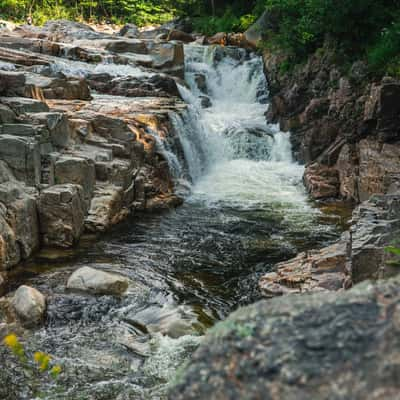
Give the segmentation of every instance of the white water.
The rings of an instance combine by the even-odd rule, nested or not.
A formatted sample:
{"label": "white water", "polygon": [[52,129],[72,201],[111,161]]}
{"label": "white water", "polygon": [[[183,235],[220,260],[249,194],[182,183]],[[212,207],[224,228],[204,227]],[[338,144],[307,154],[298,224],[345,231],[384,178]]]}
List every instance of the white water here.
{"label": "white water", "polygon": [[[267,83],[263,71],[261,58],[256,56],[247,57],[240,49],[227,49],[189,45],[185,47],[186,57],[186,80],[190,86],[190,90],[180,85],[181,95],[190,106],[187,115],[175,118],[176,129],[179,134],[192,184],[192,200],[206,201],[209,205],[227,205],[242,208],[253,208],[268,203],[281,203],[308,208],[306,204],[306,197],[301,182],[303,167],[293,162],[289,134],[281,132],[277,125],[267,125],[265,115],[267,107],[265,103]],[[196,77],[200,74],[205,77],[207,87],[206,92],[211,101],[211,108],[201,108],[201,96],[205,95],[196,83]],[[224,57],[220,57],[222,51]]]}

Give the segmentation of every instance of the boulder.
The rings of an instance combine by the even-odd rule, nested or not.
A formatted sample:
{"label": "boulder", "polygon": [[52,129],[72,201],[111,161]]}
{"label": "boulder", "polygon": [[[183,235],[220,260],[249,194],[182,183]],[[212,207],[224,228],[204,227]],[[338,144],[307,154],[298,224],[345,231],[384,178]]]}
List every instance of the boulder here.
{"label": "boulder", "polygon": [[138,38],[140,34],[139,30],[137,26],[133,24],[127,24],[123,26],[117,35],[129,38]]}
{"label": "boulder", "polygon": [[194,41],[195,40],[193,36],[191,34],[178,30],[174,29],[169,32],[167,40],[169,41],[174,40],[180,41],[185,43],[189,43]]}
{"label": "boulder", "polygon": [[7,270],[15,265],[20,262],[21,258],[20,249],[16,241],[15,233],[9,225],[7,221],[7,209],[4,204],[0,203],[0,270]]}
{"label": "boulder", "polygon": [[178,77],[183,78],[184,74],[184,51],[183,44],[181,43],[170,41],[172,42],[158,43],[154,43],[149,49],[149,53],[153,59],[153,67],[162,71],[169,74],[174,75]]}
{"label": "boulder", "polygon": [[267,32],[275,29],[279,20],[272,15],[269,11],[265,11],[261,16],[244,34],[246,41],[250,43],[253,47],[257,47],[262,41],[266,39],[266,34]]}
{"label": "boulder", "polygon": [[240,309],[209,331],[199,348],[181,371],[169,393],[170,400],[219,400],[223,399],[316,400],[339,399],[365,400],[398,399],[400,391],[398,376],[400,351],[399,341],[400,295],[400,277],[391,280],[377,283],[365,282],[346,292],[336,293],[320,293],[304,296],[290,295],[259,302],[253,305]]}
{"label": "boulder", "polygon": [[62,185],[56,185],[43,190],[40,196],[38,205],[39,211],[40,229],[44,245],[65,248],[70,247],[77,243],[83,231],[84,225],[84,218],[86,210],[86,206],[82,189],[80,185],[66,184]]}
{"label": "boulder", "polygon": [[43,320],[46,307],[46,301],[44,295],[37,290],[31,287],[23,285],[18,288],[13,297],[12,304],[15,310],[16,314],[22,323],[27,326],[32,326],[37,325]]}
{"label": "boulder", "polygon": [[68,280],[67,285],[67,289],[93,294],[104,295],[122,295],[127,290],[129,283],[128,279],[123,276],[98,270],[88,267],[84,267],[75,271]]}

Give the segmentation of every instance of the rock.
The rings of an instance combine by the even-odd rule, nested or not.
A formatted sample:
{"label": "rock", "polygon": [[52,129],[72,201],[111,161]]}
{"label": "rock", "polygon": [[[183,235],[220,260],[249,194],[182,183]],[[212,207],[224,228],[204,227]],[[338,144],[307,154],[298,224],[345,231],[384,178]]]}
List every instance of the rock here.
{"label": "rock", "polygon": [[189,43],[194,41],[195,40],[193,36],[191,34],[181,31],[174,29],[169,32],[167,40],[169,41],[174,40],[180,41],[185,43]]}
{"label": "rock", "polygon": [[351,278],[346,270],[347,252],[347,241],[343,241],[320,250],[301,253],[293,259],[276,265],[273,269],[277,272],[272,272],[265,275],[260,279],[259,286],[264,297],[273,297],[293,293],[315,292],[322,291],[336,291],[344,288],[351,283]]}
{"label": "rock", "polygon": [[88,267],[84,267],[75,271],[68,280],[67,285],[67,289],[101,295],[122,295],[127,290],[129,283],[128,279],[120,275],[105,272]]}
{"label": "rock", "polygon": [[43,125],[48,129],[50,136],[50,140],[52,144],[56,147],[61,148],[67,147],[70,141],[71,137],[71,133],[69,124],[67,116],[63,113],[53,112],[47,112],[45,113],[31,113],[27,114],[27,120],[39,125],[39,124]]}
{"label": "rock", "polygon": [[153,67],[171,75],[179,77],[183,79],[184,71],[184,51],[183,44],[181,43],[171,41],[166,43],[154,43],[149,49],[149,53],[153,58]]}
{"label": "rock", "polygon": [[74,184],[79,185],[82,187],[85,200],[88,205],[92,197],[95,185],[95,166],[93,160],[86,158],[66,155],[62,155],[53,162],[52,167],[52,182],[57,185],[62,184]]}
{"label": "rock", "polygon": [[4,71],[0,70],[0,95],[4,96],[19,96],[23,95],[25,86],[26,78],[24,74],[19,72],[8,71]]}
{"label": "rock", "polygon": [[140,54],[147,54],[148,52],[147,47],[144,41],[137,39],[128,39],[124,40],[114,40],[110,41],[105,47],[106,50],[117,53],[124,53],[128,52]]}
{"label": "rock", "polygon": [[38,215],[37,212],[36,198],[22,185],[15,181],[10,181],[5,183],[0,184],[0,202],[4,204],[7,208],[6,220],[13,233],[13,237],[18,248],[17,257],[22,260],[26,260],[38,249],[40,244]]}
{"label": "rock", "polygon": [[[304,296],[285,296],[262,302],[240,309],[210,331],[181,373],[169,393],[169,399],[184,400],[250,399],[293,400],[304,399],[343,399],[364,400],[397,399],[400,391],[400,384],[397,378],[399,352],[398,341],[399,333],[398,323],[400,316],[400,277],[374,285],[367,281],[349,291],[340,293],[321,293]],[[381,349],[390,349],[390,356]]]}
{"label": "rock", "polygon": [[306,187],[311,195],[314,199],[333,198],[338,195],[339,188],[339,184],[338,171],[334,168],[328,167],[319,163],[315,163],[308,166],[307,167],[304,174],[304,182]]}
{"label": "rock", "polygon": [[[106,232],[111,226],[115,225],[125,219],[130,213],[130,204],[124,204],[124,193],[123,188],[110,185],[102,187],[97,187],[96,191],[89,210],[88,215],[85,220],[85,226],[88,231],[95,232]],[[130,202],[131,204],[133,201],[133,195]],[[113,180],[109,181],[115,183]]]}
{"label": "rock", "polygon": [[43,320],[46,307],[46,301],[44,295],[37,290],[31,287],[23,285],[18,288],[13,298],[12,303],[16,313],[18,317],[24,325],[28,326],[32,326],[37,325]]}
{"label": "rock", "polygon": [[91,98],[89,87],[84,79],[66,78],[56,78],[46,77],[36,74],[28,73],[30,74],[26,74],[26,85],[24,93],[26,97],[49,99],[60,99],[73,100],[77,99],[82,100],[90,100]]}
{"label": "rock", "polygon": [[196,73],[194,77],[195,82],[200,91],[206,94],[207,94],[208,91],[206,77],[204,74],[200,73]]}
{"label": "rock", "polygon": [[391,255],[384,249],[388,246],[392,245],[400,247],[399,239],[400,237],[400,194],[392,194],[394,195],[374,196],[369,200],[363,203],[354,210],[351,229],[351,240],[349,244],[350,250],[350,258],[352,274],[352,278],[354,282],[360,282],[366,279],[376,279],[393,276],[398,274],[398,267],[390,265],[389,261],[395,257]]}
{"label": "rock", "polygon": [[40,150],[39,145],[35,139],[28,137],[17,137],[10,135],[0,135],[0,159],[5,161],[17,179],[22,181],[29,185],[35,186],[40,183],[41,175]]}
{"label": "rock", "polygon": [[210,36],[207,40],[210,45],[217,45],[226,46],[228,43],[228,37],[226,33],[224,32],[221,32],[217,33],[211,37]]}
{"label": "rock", "polygon": [[257,47],[262,41],[267,39],[265,35],[267,31],[275,31],[276,27],[279,20],[268,11],[265,11],[261,16],[244,34],[246,41],[250,43],[253,47]]}
{"label": "rock", "polygon": [[118,34],[119,36],[123,36],[129,38],[138,38],[140,34],[139,30],[137,26],[133,24],[125,24],[121,29]]}
{"label": "rock", "polygon": [[202,108],[208,108],[212,106],[212,103],[209,97],[207,96],[200,96],[201,104]]}
{"label": "rock", "polygon": [[26,113],[33,113],[48,112],[49,108],[46,103],[39,100],[29,98],[17,97],[1,97],[0,102],[12,109],[14,113],[18,115]]}
{"label": "rock", "polygon": [[396,188],[400,188],[400,144],[394,144],[384,143],[383,145],[377,141],[369,139],[363,139],[358,143],[359,158],[358,156],[359,166],[358,193],[358,201],[363,201],[368,200],[371,195],[393,192]]}
{"label": "rock", "polygon": [[4,294],[6,290],[6,281],[4,276],[0,273],[0,296],[4,295]]}
{"label": "rock", "polygon": [[16,117],[14,112],[11,109],[11,108],[5,105],[0,103],[0,124],[9,123],[14,122]]}
{"label": "rock", "polygon": [[70,247],[77,243],[83,231],[86,208],[83,192],[81,186],[70,184],[56,185],[43,190],[40,196],[38,206],[39,210],[40,228],[44,244],[48,246],[52,246],[64,248]]}

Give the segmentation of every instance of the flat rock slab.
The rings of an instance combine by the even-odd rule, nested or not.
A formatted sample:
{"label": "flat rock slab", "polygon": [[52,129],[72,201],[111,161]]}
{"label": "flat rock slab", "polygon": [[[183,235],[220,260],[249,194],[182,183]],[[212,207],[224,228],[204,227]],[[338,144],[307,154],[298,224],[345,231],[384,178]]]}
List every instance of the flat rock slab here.
{"label": "flat rock slab", "polygon": [[128,279],[120,275],[110,273],[98,270],[88,267],[84,267],[75,271],[68,280],[66,289],[93,294],[106,295],[121,295],[127,290],[129,283]]}
{"label": "flat rock slab", "polygon": [[398,378],[400,369],[400,276],[391,280],[375,284],[365,282],[346,292],[339,293],[320,293],[309,295],[290,295],[263,301],[239,310],[211,330],[189,364],[184,366],[169,394],[170,400],[220,400],[255,399],[274,400],[363,400],[400,399],[400,382]]}
{"label": "flat rock slab", "polygon": [[322,291],[333,291],[343,289],[346,285],[346,281],[350,278],[346,270],[347,246],[347,242],[344,240],[335,244],[320,250],[312,251],[305,253],[301,253],[293,259],[276,265],[276,271],[264,275],[260,280],[259,286],[264,297],[272,297],[292,293],[298,293]]}

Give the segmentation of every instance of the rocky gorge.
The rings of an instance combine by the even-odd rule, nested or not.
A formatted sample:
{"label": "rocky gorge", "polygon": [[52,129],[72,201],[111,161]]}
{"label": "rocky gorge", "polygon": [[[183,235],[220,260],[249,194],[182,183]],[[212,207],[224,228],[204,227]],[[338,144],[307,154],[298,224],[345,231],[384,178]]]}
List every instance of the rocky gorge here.
{"label": "rocky gorge", "polygon": [[[65,372],[56,386],[39,378],[26,386],[23,369],[1,349],[5,369],[0,373],[1,397],[10,400],[40,396],[50,399],[128,399],[163,398],[186,399],[288,398],[359,399],[397,398],[397,352],[387,361],[377,349],[396,348],[397,279],[379,282],[398,273],[388,262],[396,258],[385,251],[400,232],[400,166],[398,82],[388,78],[370,83],[360,62],[344,73],[335,63],[333,51],[320,52],[290,76],[282,74],[280,57],[265,51],[263,59],[253,54],[249,36],[220,34],[208,39],[170,28],[140,31],[129,24],[117,34],[96,31],[86,25],[64,21],[51,21],[42,28],[25,26],[0,31],[0,293],[0,335],[15,331],[24,338],[28,352],[42,347],[63,364]],[[338,211],[350,209],[337,199],[356,204],[350,226]],[[229,315],[236,308],[262,298],[269,298]],[[366,283],[347,289],[367,279],[379,280],[376,285]],[[203,338],[199,338],[213,325],[227,316]],[[301,180],[314,200],[307,199]],[[62,248],[55,257],[49,248]],[[189,367],[184,363],[194,353]]]}

